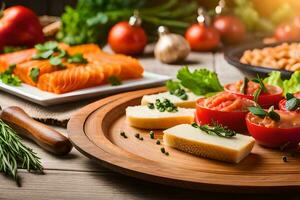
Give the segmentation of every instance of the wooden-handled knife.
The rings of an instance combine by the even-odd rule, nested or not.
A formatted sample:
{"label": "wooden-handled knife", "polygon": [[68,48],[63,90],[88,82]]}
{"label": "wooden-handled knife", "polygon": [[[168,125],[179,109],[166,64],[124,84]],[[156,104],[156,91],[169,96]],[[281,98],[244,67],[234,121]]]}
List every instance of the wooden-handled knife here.
{"label": "wooden-handled knife", "polygon": [[59,155],[64,155],[69,153],[72,149],[72,145],[68,138],[63,135],[57,131],[33,119],[21,108],[12,106],[6,108],[1,111],[1,106],[0,109],[0,119],[1,119],[12,127],[19,134],[32,140],[44,149],[54,154]]}

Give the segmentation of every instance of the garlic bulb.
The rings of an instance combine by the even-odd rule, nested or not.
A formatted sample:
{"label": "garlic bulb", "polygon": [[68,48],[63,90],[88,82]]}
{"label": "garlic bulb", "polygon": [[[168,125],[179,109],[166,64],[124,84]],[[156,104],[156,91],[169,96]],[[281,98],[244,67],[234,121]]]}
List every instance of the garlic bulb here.
{"label": "garlic bulb", "polygon": [[155,47],[154,52],[156,59],[157,59],[164,63],[174,63],[179,61],[183,61],[187,57],[190,52],[190,47],[188,43],[185,39],[185,38],[180,35],[171,33],[169,33],[167,28],[162,26],[160,26],[158,30],[159,34],[159,39]]}

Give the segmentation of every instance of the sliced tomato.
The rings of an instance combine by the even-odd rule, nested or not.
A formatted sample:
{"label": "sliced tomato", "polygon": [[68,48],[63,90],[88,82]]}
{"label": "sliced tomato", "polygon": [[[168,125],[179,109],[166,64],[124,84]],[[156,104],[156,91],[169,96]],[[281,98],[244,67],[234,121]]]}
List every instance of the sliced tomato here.
{"label": "sliced tomato", "polygon": [[[284,111],[288,111],[286,108],[286,102],[287,100],[286,99],[282,99],[279,103],[279,109]],[[300,98],[300,92],[293,95],[297,98]],[[296,112],[300,113],[300,109],[298,109],[294,112]]]}
{"label": "sliced tomato", "polygon": [[[252,106],[256,104],[254,102],[247,99],[243,99],[233,94],[229,94],[230,98],[234,98],[243,103],[243,105],[235,107],[237,109],[227,109],[229,108],[233,108],[232,104],[233,106],[238,101],[234,101],[226,99],[222,100],[221,98],[213,99],[213,103],[217,102],[218,105],[215,105],[215,107],[208,107],[205,102],[208,99],[202,98],[198,99],[196,103],[196,111],[195,122],[200,125],[210,124],[211,125],[216,122],[233,130],[240,132],[246,131],[246,126],[245,117],[248,112],[246,105]],[[224,104],[225,108],[221,108]],[[220,94],[223,95],[224,93]]]}
{"label": "sliced tomato", "polygon": [[[267,88],[269,92],[265,93],[261,93],[261,94],[258,98],[258,104],[263,108],[270,108],[268,107],[273,106],[277,107],[280,100],[282,100],[283,96],[283,92],[281,88],[276,86],[268,85],[266,85]],[[228,92],[232,93],[239,96],[243,98],[246,98],[250,100],[254,100],[254,96],[253,95],[256,89],[250,87],[248,91],[252,91],[245,94],[241,93],[236,87],[237,83],[232,83],[224,86],[224,90]],[[250,84],[253,82],[249,82]]]}
{"label": "sliced tomato", "polygon": [[[292,114],[296,116],[293,117],[294,120],[288,119],[288,124],[283,124],[285,125],[281,127],[280,125],[274,126],[275,125],[264,124],[263,119],[260,119],[262,123],[257,123],[257,118],[255,122],[254,120],[253,122],[253,117],[257,117],[252,114],[253,113],[248,113],[246,117],[246,122],[248,130],[248,131],[257,142],[261,145],[272,148],[276,148],[286,146],[284,147],[292,148],[298,146],[298,145],[300,141],[300,127],[299,122],[295,122],[293,121],[299,119],[300,119],[300,114],[296,113],[289,113],[281,111],[282,112],[278,111],[276,112],[279,113],[281,117],[284,115],[288,115]],[[294,125],[297,124],[296,126]]]}

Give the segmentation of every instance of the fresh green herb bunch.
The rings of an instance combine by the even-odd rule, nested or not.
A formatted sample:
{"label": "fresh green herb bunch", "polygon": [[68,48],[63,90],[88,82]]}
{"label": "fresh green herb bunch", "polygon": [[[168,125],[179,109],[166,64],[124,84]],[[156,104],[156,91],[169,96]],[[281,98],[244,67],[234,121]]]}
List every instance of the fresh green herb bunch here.
{"label": "fresh green herb bunch", "polygon": [[19,168],[23,168],[29,171],[33,170],[39,172],[43,173],[43,167],[42,167],[40,159],[33,150],[27,147],[22,143],[20,138],[12,128],[11,128],[0,119],[0,171],[9,176],[13,178],[20,187],[20,181],[17,173]]}
{"label": "fresh green herb bunch", "polygon": [[[77,6],[74,8],[67,6],[65,12],[61,17],[62,23],[62,27],[60,31],[57,35],[57,39],[71,45],[86,43],[98,43],[105,44],[107,39],[108,32],[112,26],[121,21],[127,21],[133,14],[135,10],[139,10],[140,16],[143,22],[142,25],[145,29],[150,40],[154,40],[157,35],[156,31],[157,27],[161,25],[166,26],[174,32],[183,34],[188,26],[195,20],[198,6],[195,0],[192,0],[188,3],[178,0],[168,0],[160,1],[159,4],[154,1],[138,0],[79,0]],[[183,5],[185,9],[181,9]]]}
{"label": "fresh green herb bunch", "polygon": [[18,77],[13,74],[14,68],[15,70],[16,65],[10,65],[8,69],[2,73],[0,73],[0,80],[5,84],[15,86],[19,86],[21,85],[21,81]]}
{"label": "fresh green herb bunch", "polygon": [[258,106],[256,107],[249,107],[248,110],[253,114],[261,118],[269,117],[271,119],[275,121],[280,121],[280,115],[276,112],[274,110],[274,106],[271,106],[268,111],[266,111],[260,107]]}
{"label": "fresh green herb bunch", "polygon": [[287,101],[286,102],[285,106],[287,110],[292,111],[294,111],[300,108],[300,99],[296,98],[293,94],[289,93],[287,93],[286,96]]}
{"label": "fresh green herb bunch", "polygon": [[227,128],[216,122],[215,123],[214,121],[212,126],[208,125],[198,125],[197,123],[193,123],[192,125],[194,128],[198,128],[208,134],[212,135],[216,135],[220,137],[229,138],[236,136],[237,133],[234,131]]}

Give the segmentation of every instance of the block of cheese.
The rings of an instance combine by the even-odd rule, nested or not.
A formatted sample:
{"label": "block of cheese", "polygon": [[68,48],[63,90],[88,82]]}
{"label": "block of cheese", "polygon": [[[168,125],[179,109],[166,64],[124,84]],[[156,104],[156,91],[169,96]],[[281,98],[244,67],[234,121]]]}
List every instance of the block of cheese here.
{"label": "block of cheese", "polygon": [[156,109],[150,109],[146,106],[131,106],[126,108],[126,116],[127,120],[131,126],[139,128],[148,129],[166,129],[174,126],[180,124],[184,124],[191,123],[194,121],[195,109],[180,108],[179,107],[177,112],[161,112]]}
{"label": "block of cheese", "polygon": [[204,132],[198,128],[195,128],[189,124],[181,124],[166,130],[164,132],[163,140],[165,145],[172,147],[177,149],[194,155],[217,160],[235,163],[239,163],[243,159],[250,153],[254,145],[255,141],[252,137],[240,134],[238,134],[232,138],[228,138],[220,137],[216,135],[211,135]]}
{"label": "block of cheese", "polygon": [[168,92],[162,92],[164,93],[160,93],[151,95],[144,95],[141,101],[141,105],[146,105],[149,103],[155,103],[156,99],[160,99],[161,100],[165,99],[169,99],[175,106],[185,108],[195,108],[196,104],[196,100],[200,98],[202,96],[198,96],[190,92],[187,92],[188,99],[187,100],[183,100],[178,97],[174,95],[172,95]]}

